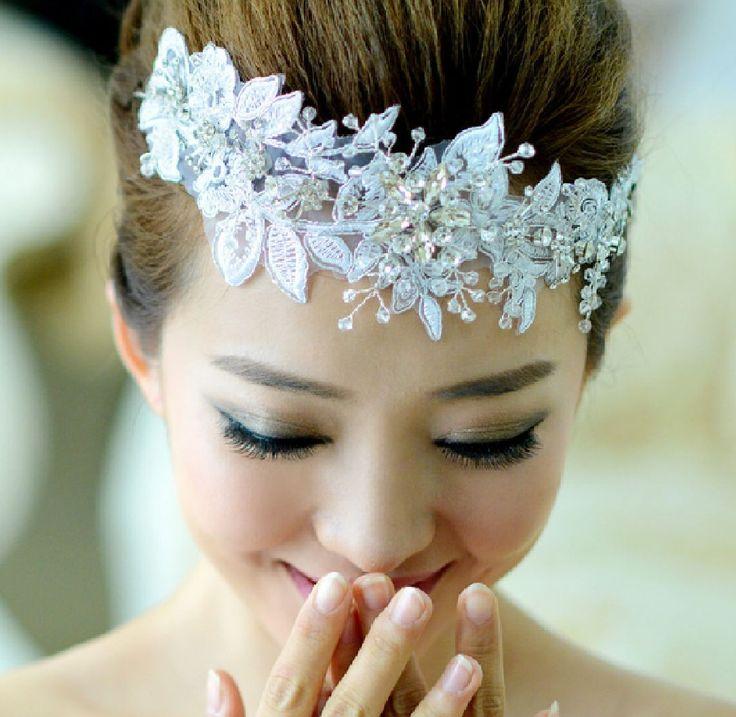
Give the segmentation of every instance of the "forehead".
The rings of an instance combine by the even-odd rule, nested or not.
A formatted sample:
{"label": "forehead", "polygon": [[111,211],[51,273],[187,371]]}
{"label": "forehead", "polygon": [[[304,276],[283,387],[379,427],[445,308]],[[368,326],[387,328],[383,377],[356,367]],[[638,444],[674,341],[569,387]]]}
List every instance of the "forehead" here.
{"label": "forehead", "polygon": [[[369,277],[352,284],[323,270],[310,274],[307,284],[307,303],[296,303],[276,286],[263,266],[258,266],[252,276],[240,286],[230,287],[220,275],[207,250],[202,252],[197,278],[167,319],[168,330],[176,333],[187,350],[201,354],[204,360],[216,355],[242,355],[308,378],[347,387],[365,398],[387,398],[400,391],[402,395],[424,394],[436,387],[542,360],[559,363],[558,373],[581,370],[587,341],[578,329],[577,302],[571,282],[553,290],[538,281],[536,311],[532,325],[524,334],[516,335],[514,327],[504,330],[498,326],[502,306],[468,301],[478,317],[468,324],[445,308],[450,296],[439,299],[442,310],[442,337],[432,342],[414,308],[392,316],[387,324],[380,324],[374,316],[380,304],[374,296],[353,315],[353,330],[341,331],[337,325],[338,319],[350,313],[364,295],[350,303],[343,303],[342,294],[346,288],[364,289],[372,286]],[[479,287],[484,287],[492,276],[489,268],[472,262],[462,266],[479,270]],[[390,288],[383,290],[384,303],[390,305]]]}

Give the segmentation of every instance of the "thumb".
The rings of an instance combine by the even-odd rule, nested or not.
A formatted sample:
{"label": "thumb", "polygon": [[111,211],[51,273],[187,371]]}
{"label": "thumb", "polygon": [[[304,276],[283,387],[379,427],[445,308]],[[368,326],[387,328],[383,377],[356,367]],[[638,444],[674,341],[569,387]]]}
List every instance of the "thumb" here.
{"label": "thumb", "polygon": [[245,717],[245,709],[239,689],[233,677],[224,670],[215,670],[211,669],[208,671],[206,692],[207,696],[207,717]]}

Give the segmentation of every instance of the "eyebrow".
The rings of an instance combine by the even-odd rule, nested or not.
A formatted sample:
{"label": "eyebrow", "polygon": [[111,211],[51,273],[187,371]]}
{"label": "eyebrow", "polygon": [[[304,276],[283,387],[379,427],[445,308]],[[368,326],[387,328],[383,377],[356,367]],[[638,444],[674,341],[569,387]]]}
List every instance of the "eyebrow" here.
{"label": "eyebrow", "polygon": [[[321,398],[335,400],[354,400],[356,396],[355,392],[335,385],[310,379],[286,372],[259,361],[241,355],[223,355],[211,357],[213,365],[248,382],[288,392],[308,394]],[[430,399],[445,401],[462,399],[498,396],[518,391],[539,381],[552,374],[557,367],[557,363],[547,360],[538,360],[522,366],[502,372],[464,381],[433,390],[427,395]]]}

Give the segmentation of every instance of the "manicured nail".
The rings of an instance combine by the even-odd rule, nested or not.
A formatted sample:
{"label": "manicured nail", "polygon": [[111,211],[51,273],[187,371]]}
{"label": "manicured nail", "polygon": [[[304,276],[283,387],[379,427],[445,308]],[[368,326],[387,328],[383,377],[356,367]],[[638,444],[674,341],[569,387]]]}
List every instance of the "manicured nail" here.
{"label": "manicured nail", "polygon": [[473,666],[470,660],[465,655],[456,655],[447,666],[444,671],[441,680],[442,689],[451,693],[461,693],[466,689],[472,680]]}
{"label": "manicured nail", "polygon": [[218,673],[209,668],[207,679],[207,714],[213,717],[219,717],[223,714],[222,710],[223,706],[223,697],[220,677]]}
{"label": "manicured nail", "polygon": [[426,604],[421,592],[418,588],[410,586],[401,589],[394,597],[391,603],[390,616],[393,622],[404,627],[409,627],[419,619],[424,613],[426,608]]}
{"label": "manicured nail", "polygon": [[318,610],[324,614],[328,614],[335,610],[342,602],[347,590],[347,580],[338,572],[331,572],[322,577],[318,582],[316,586],[315,605]]}
{"label": "manicured nail", "polygon": [[463,601],[466,614],[473,623],[479,626],[489,622],[493,614],[493,596],[489,588],[484,583],[472,583],[464,592],[464,596]]}
{"label": "manicured nail", "polygon": [[389,602],[391,598],[391,594],[389,581],[387,577],[383,575],[374,575],[361,580],[360,585],[360,592],[367,607],[371,610],[383,610]]}
{"label": "manicured nail", "polygon": [[549,712],[550,717],[558,717],[560,713],[559,708],[558,702],[559,701],[555,700],[550,707]]}

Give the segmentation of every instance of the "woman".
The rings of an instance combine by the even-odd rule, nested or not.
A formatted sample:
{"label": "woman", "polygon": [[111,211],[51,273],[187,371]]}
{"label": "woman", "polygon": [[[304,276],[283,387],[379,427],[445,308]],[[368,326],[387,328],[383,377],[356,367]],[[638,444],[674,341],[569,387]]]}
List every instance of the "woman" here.
{"label": "woman", "polygon": [[[166,422],[180,506],[203,558],[170,600],[113,631],[0,679],[0,715],[313,715],[554,715],[557,701],[564,715],[736,715],[735,707],[607,664],[548,631],[492,586],[524,558],[539,537],[555,501],[579,399],[602,362],[607,334],[629,309],[623,294],[627,252],[613,254],[586,330],[580,330],[580,274],[524,303],[525,332],[504,331],[492,307],[441,319],[425,309],[376,323],[363,316],[347,334],[336,330],[345,278],[325,270],[309,277],[309,300],[283,278],[292,265],[269,257],[268,271],[243,270],[244,227],[235,225],[232,236],[210,221],[233,195],[211,194],[215,212],[202,210],[206,189],[242,191],[242,185],[175,186],[181,170],[154,135],[163,126],[145,110],[159,101],[149,77],[156,61],[167,102],[179,102],[176,81],[196,76],[177,42],[199,51],[211,42],[228,52],[242,80],[281,73],[307,96],[322,120],[354,113],[362,120],[394,102],[401,104],[396,147],[409,151],[408,129],[421,124],[435,140],[452,138],[501,109],[509,146],[530,140],[522,183],[510,177],[509,194],[546,181],[552,160],[559,159],[566,181],[591,176],[611,187],[632,157],[641,134],[631,81],[628,21],[617,2],[596,0],[452,2],[358,0],[304,3],[154,0],[130,4],[123,23],[120,60],[111,79],[112,120],[118,147],[124,206],[107,289],[118,353],[150,405]],[[204,111],[218,110],[227,63],[212,50],[213,75],[197,91],[210,93]],[[198,124],[191,146],[216,152]],[[172,63],[165,69],[160,41],[169,39]],[[292,289],[300,305],[286,300],[284,290]],[[370,272],[353,277],[362,288]]]}

